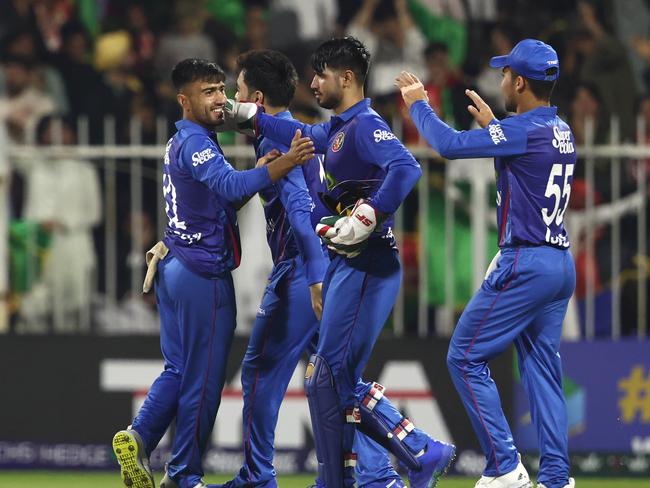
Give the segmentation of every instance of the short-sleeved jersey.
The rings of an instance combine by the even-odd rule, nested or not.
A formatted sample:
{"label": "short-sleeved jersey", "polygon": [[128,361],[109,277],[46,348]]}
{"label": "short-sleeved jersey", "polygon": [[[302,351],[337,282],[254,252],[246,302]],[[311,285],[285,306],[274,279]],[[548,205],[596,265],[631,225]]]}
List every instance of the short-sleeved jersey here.
{"label": "short-sleeved jersey", "polygon": [[[284,177],[274,184],[259,192],[265,215],[267,240],[275,265],[301,254],[305,265],[308,284],[322,282],[328,262],[323,251],[320,240],[314,231],[316,218],[320,218],[316,207],[312,195],[318,198],[318,194],[326,190],[325,176],[322,167],[323,155],[318,155],[305,164],[292,170]],[[288,152],[289,146],[260,135],[254,143],[258,159],[274,149],[284,152]],[[290,112],[284,111],[275,115],[275,117],[288,120],[293,120]]]}
{"label": "short-sleeved jersey", "polygon": [[246,171],[236,171],[225,159],[214,133],[203,127],[188,120],[180,120],[176,125],[178,132],[167,142],[163,171],[163,192],[168,220],[164,241],[173,253],[193,272],[211,278],[233,269],[240,265],[241,249],[235,207],[231,205],[271,184],[267,168],[262,168]]}
{"label": "short-sleeved jersey", "polygon": [[568,248],[570,244],[568,235],[564,225],[564,216],[568,206],[576,161],[575,142],[571,131],[567,124],[557,116],[557,107],[538,107],[527,112],[498,121],[494,119],[486,128],[460,132],[452,129],[441,121],[425,102],[417,102],[412,105],[410,112],[417,127],[423,135],[441,155],[448,158],[493,157],[497,180],[497,219],[500,247],[548,245],[563,249]]}
{"label": "short-sleeved jersey", "polygon": [[258,127],[262,134],[277,140],[289,141],[295,130],[299,128],[314,141],[316,152],[325,154],[324,165],[327,182],[327,191],[324,200],[328,201],[332,211],[343,212],[346,208],[351,209],[359,198],[367,198],[375,208],[386,215],[383,225],[374,232],[370,239],[384,239],[394,246],[394,238],[392,232],[393,214],[421,175],[420,166],[411,154],[394,135],[384,120],[371,108],[369,99],[364,99],[322,124],[308,125],[293,121],[293,125],[265,114],[258,115]]}

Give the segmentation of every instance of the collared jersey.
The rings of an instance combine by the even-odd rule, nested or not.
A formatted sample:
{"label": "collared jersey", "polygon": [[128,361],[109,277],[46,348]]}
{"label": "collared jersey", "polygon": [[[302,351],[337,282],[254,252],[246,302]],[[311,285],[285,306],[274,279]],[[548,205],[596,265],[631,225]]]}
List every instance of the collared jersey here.
{"label": "collared jersey", "polygon": [[418,163],[412,155],[394,135],[384,120],[371,108],[369,99],[364,99],[338,115],[331,117],[330,121],[314,125],[280,119],[263,113],[258,113],[257,126],[262,134],[273,139],[289,143],[296,129],[301,129],[303,136],[308,136],[313,140],[316,152],[325,154],[324,167],[327,179],[327,197],[333,212],[352,208],[359,198],[368,199],[375,209],[387,216],[383,225],[377,228],[371,239],[384,238],[394,245],[392,230],[394,213],[420,177],[421,171]]}
{"label": "collared jersey", "polygon": [[[328,262],[323,251],[320,240],[313,230],[315,226],[312,215],[318,209],[310,196],[326,190],[325,177],[322,167],[322,155],[318,155],[300,167],[296,167],[274,184],[259,192],[265,215],[267,240],[275,266],[300,254],[305,265],[305,276],[309,285],[323,281]],[[256,155],[258,159],[273,149],[277,149],[284,153],[290,148],[286,145],[261,135],[255,142]],[[274,116],[288,121],[293,119],[289,111],[283,111]]]}
{"label": "collared jersey", "polygon": [[507,118],[501,121],[493,120],[486,128],[459,132],[445,125],[424,101],[418,101],[411,106],[410,113],[418,129],[426,139],[442,156],[450,159],[478,157],[493,157],[497,180],[497,219],[500,247],[548,245],[562,249],[568,248],[570,244],[568,235],[564,225],[564,216],[568,206],[576,161],[575,141],[569,126],[557,116],[557,107],[539,107],[524,113]]}
{"label": "collared jersey", "polygon": [[241,257],[241,248],[235,208],[233,204],[272,184],[266,167],[245,171],[236,171],[225,159],[214,133],[199,125],[185,119],[176,123],[177,133],[167,142],[163,170],[163,192],[168,222],[165,231],[164,241],[173,253],[192,271],[205,277],[211,278],[238,267]]}

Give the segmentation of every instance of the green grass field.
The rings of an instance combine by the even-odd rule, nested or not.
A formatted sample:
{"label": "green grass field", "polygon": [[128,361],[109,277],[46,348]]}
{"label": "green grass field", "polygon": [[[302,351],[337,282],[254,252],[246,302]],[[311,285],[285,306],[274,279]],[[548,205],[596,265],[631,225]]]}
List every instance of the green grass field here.
{"label": "green grass field", "polygon": [[[0,472],[0,488],[122,488],[118,473],[55,472],[37,471],[39,472]],[[576,488],[650,488],[650,478],[644,479],[612,479],[578,478]],[[313,483],[313,477],[301,475],[299,476],[280,476],[279,481],[280,488],[304,488]],[[444,479],[439,483],[438,488],[473,488],[477,479],[471,478],[449,477]],[[225,482],[228,478],[224,476],[208,476],[204,481],[212,483]],[[160,478],[160,473],[156,477],[157,482]]]}

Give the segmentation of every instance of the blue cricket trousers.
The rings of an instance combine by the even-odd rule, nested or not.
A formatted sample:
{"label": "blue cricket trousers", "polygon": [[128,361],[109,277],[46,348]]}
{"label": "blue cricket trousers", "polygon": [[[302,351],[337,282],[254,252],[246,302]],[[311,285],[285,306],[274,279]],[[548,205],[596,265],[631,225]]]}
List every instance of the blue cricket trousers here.
{"label": "blue cricket trousers", "polygon": [[164,359],[164,370],[154,382],[132,426],[143,437],[148,454],[154,449],[173,419],[176,418],[176,427],[168,473],[181,488],[193,488],[203,477],[201,461],[212,431],[224,384],[227,359],[236,323],[236,308],[233,283],[230,273],[225,273],[221,278],[207,279],[192,272],[170,253],[167,257],[159,263],[156,281],[156,293],[161,323],[161,348]]}
{"label": "blue cricket trousers", "polygon": [[[356,258],[346,259],[341,256],[334,257],[327,271],[324,283],[324,303],[317,354],[326,360],[332,373],[342,411],[357,406],[370,387],[362,387],[360,379],[375,343],[393,307],[400,287],[402,272],[397,251],[381,240],[371,240],[367,249]],[[365,436],[355,435],[355,424],[346,424],[344,428],[343,452],[357,451],[358,461],[356,472],[358,486],[366,483],[366,474],[381,472],[388,464],[388,454],[384,451],[378,456],[374,457],[362,454],[375,449],[376,444]],[[428,440],[428,435],[416,428],[404,441],[415,454],[423,449]],[[376,412],[394,425],[402,418],[400,413],[387,402]],[[385,477],[391,477],[392,467]]]}
{"label": "blue cricket trousers", "polygon": [[[305,351],[310,355],[314,352],[319,327],[319,323],[311,306],[311,299],[304,271],[304,264],[299,256],[277,264],[273,269],[260,306],[242,365],[242,386],[244,398],[243,419],[243,431],[245,464],[234,481],[234,486],[252,486],[270,488],[277,486],[275,470],[273,464],[275,429],[281,404],[294,371]],[[379,480],[397,477],[384,448],[359,433],[355,439],[354,451],[360,456],[357,465],[357,485],[361,486]],[[360,382],[356,387],[361,397],[367,393],[369,386]],[[377,409],[396,411],[387,398]]]}
{"label": "blue cricket trousers", "polygon": [[502,410],[496,385],[490,377],[487,362],[505,350],[514,342],[517,351],[521,376],[529,399],[532,418],[538,434],[541,457],[538,481],[549,488],[562,488],[568,481],[568,434],[566,406],[562,390],[562,371],[559,350],[562,326],[569,300],[575,288],[575,266],[570,252],[547,246],[503,248],[496,267],[487,277],[462,314],[452,337],[447,360],[452,379],[460,395],[479,440],[487,462],[484,474],[488,476],[499,476],[516,468],[518,459],[511,432]]}

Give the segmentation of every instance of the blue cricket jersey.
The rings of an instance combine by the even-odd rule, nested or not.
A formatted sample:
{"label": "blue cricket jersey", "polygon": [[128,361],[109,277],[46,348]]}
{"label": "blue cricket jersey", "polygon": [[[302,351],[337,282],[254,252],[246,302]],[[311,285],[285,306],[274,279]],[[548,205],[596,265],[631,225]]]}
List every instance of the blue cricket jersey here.
{"label": "blue cricket jersey", "polygon": [[164,160],[163,179],[163,192],[168,220],[164,241],[171,251],[190,270],[204,277],[212,278],[238,267],[241,256],[241,248],[235,208],[232,204],[245,198],[272,184],[266,167],[237,172],[225,159],[214,133],[199,125],[185,119],[176,123],[177,132],[167,143]]}
{"label": "blue cricket jersey", "polygon": [[[308,285],[322,282],[328,264],[320,240],[313,230],[312,215],[316,207],[310,196],[326,190],[324,173],[321,169],[321,156],[317,156],[300,167],[295,168],[273,185],[259,192],[265,212],[267,241],[270,248],[274,265],[298,255],[302,256],[305,267],[305,274]],[[261,135],[255,142],[256,155],[258,159],[275,148],[284,153],[288,151],[289,146]],[[288,110],[274,115],[279,119],[294,120]]]}
{"label": "blue cricket jersey", "polygon": [[308,136],[313,140],[316,152],[325,154],[324,165],[327,182],[327,197],[339,203],[338,210],[351,209],[359,198],[368,199],[373,207],[387,216],[382,226],[377,228],[370,239],[384,238],[395,245],[392,232],[393,214],[421,176],[420,166],[413,156],[393,134],[387,124],[370,106],[370,99],[364,99],[340,114],[331,117],[330,121],[314,125],[303,124],[297,121],[274,117],[260,112],[257,116],[257,128],[264,136],[289,144],[297,128],[301,129],[303,136]]}
{"label": "blue cricket jersey", "polygon": [[497,219],[500,247],[510,247],[522,245],[548,245],[562,249],[568,248],[570,244],[568,235],[564,225],[564,217],[569,201],[576,159],[575,142],[569,126],[557,116],[557,107],[540,107],[499,121],[495,119],[486,128],[467,131],[456,131],[440,120],[426,102],[418,101],[413,104],[410,110],[411,117],[421,134],[442,156],[450,159],[493,156],[497,179]]}

